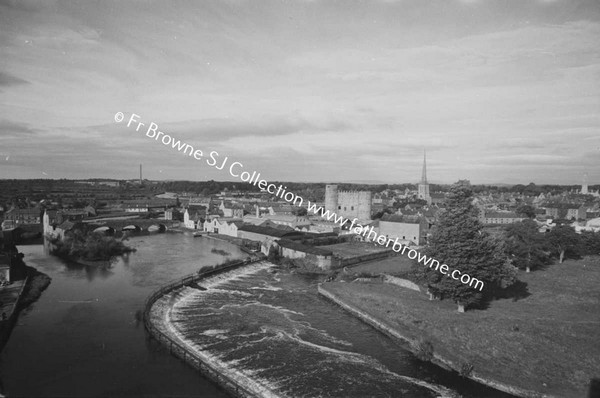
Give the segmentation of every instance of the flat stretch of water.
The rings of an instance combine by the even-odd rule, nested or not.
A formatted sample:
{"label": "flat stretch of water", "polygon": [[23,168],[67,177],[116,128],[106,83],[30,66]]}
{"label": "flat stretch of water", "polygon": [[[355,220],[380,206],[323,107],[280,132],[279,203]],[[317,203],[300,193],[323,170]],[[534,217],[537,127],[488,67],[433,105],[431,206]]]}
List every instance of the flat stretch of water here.
{"label": "flat stretch of water", "polygon": [[[226,397],[224,393],[146,336],[143,326],[135,317],[148,294],[161,284],[198,270],[201,266],[225,261],[225,257],[210,252],[214,247],[231,252],[233,257],[246,257],[227,243],[177,234],[165,234],[135,238],[129,242],[139,250],[107,270],[91,268],[69,268],[60,260],[45,254],[42,246],[21,246],[26,262],[52,277],[52,283],[38,302],[21,314],[10,339],[0,357],[0,391],[10,397],[63,396],[171,396]],[[173,333],[233,371],[243,373],[283,396],[380,397],[431,397],[450,391],[459,392],[465,397],[508,397],[422,362],[382,335],[316,294],[317,279],[304,276],[270,272],[268,264],[216,276],[201,282],[209,290],[187,288],[174,294],[166,312]]]}
{"label": "flat stretch of water", "polygon": [[20,246],[19,250],[25,254],[25,262],[50,276],[53,280],[38,302],[21,314],[6,346],[0,355],[0,392],[11,397],[69,396],[76,397],[121,396],[171,396],[228,397],[209,381],[201,378],[185,364],[173,357],[155,342],[147,339],[143,324],[136,319],[136,312],[142,309],[145,298],[160,285],[197,270],[204,265],[222,262],[227,258],[210,252],[213,247],[231,252],[233,258],[246,256],[227,243],[179,234],[162,234],[132,238],[128,244],[139,249],[126,259],[119,260],[108,270],[92,267],[69,268],[59,259],[45,254],[42,246]]}

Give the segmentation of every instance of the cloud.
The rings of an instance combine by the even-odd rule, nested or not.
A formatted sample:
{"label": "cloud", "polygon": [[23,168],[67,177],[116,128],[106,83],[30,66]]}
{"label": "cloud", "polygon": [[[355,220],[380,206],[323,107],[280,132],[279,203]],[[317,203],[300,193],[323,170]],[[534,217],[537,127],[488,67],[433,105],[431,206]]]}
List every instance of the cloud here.
{"label": "cloud", "polygon": [[30,127],[27,123],[18,123],[4,119],[0,121],[0,139],[4,138],[13,137],[20,137],[25,134],[26,135],[32,135],[37,134],[41,132],[39,129]]}
{"label": "cloud", "polygon": [[5,72],[0,71],[0,87],[2,86],[9,87],[21,85],[31,83],[26,80],[20,78]]}
{"label": "cloud", "polygon": [[[0,74],[0,112],[7,119],[0,128],[0,145],[11,152],[10,160],[26,167],[25,155],[55,167],[47,173],[63,171],[67,177],[91,168],[118,176],[140,161],[147,169],[160,164],[163,178],[176,178],[197,164],[135,131],[111,123],[115,111],[136,112],[147,123],[155,121],[160,130],[205,150],[217,150],[281,179],[316,180],[349,179],[399,181],[418,179],[423,147],[427,147],[432,180],[455,180],[467,174],[473,179],[502,178],[505,169],[511,178],[542,179],[549,174],[557,178],[570,178],[560,162],[591,164],[598,150],[583,157],[578,147],[600,148],[593,135],[599,123],[600,33],[598,0],[558,2],[483,0],[464,6],[459,1],[437,2],[403,0],[393,4],[359,1],[294,3],[286,2],[210,1],[195,3],[147,0],[141,2],[88,2],[84,6],[65,1],[0,1],[0,16],[3,70]],[[555,155],[558,163],[545,169],[530,160],[545,161]],[[36,133],[37,149],[21,138]],[[211,176],[209,171],[200,171],[196,178]],[[498,160],[497,164],[486,164],[486,158]]]}
{"label": "cloud", "polygon": [[269,137],[278,137],[296,134],[314,134],[326,132],[340,132],[351,128],[346,122],[332,120],[312,122],[298,117],[265,117],[264,119],[254,120],[248,120],[221,118],[194,120],[177,123],[162,123],[160,127],[162,131],[173,133],[174,136],[180,136],[204,142],[211,142],[215,141],[222,142],[236,138],[253,137],[259,139]]}

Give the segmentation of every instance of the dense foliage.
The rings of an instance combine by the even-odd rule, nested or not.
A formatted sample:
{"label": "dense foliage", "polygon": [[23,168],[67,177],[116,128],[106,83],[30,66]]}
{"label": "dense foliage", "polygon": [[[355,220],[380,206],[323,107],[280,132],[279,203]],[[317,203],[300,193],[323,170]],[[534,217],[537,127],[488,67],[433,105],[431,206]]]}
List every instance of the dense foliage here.
{"label": "dense foliage", "polygon": [[548,246],[552,253],[559,259],[559,263],[562,263],[566,255],[571,254],[574,258],[579,256],[578,250],[580,245],[580,237],[571,226],[564,225],[560,225],[548,232],[546,238],[547,238]]}
{"label": "dense foliage", "polygon": [[453,299],[459,306],[459,310],[479,303],[496,295],[497,291],[502,289],[514,283],[516,275],[516,268],[511,265],[506,255],[504,244],[502,240],[491,236],[485,232],[477,217],[477,211],[472,202],[472,192],[470,186],[462,181],[453,185],[448,196],[446,211],[440,215],[438,223],[434,229],[425,253],[450,267],[484,282],[486,287],[481,292],[473,287],[462,283],[434,269],[424,268],[425,279],[430,292],[441,299]]}
{"label": "dense foliage", "polygon": [[579,236],[579,251],[581,255],[600,255],[600,232],[583,231]]}
{"label": "dense foliage", "polygon": [[525,220],[521,222],[509,225],[505,231],[505,237],[507,252],[516,266],[529,271],[550,264],[554,258],[561,264],[565,258],[577,259],[584,255],[600,255],[600,232],[584,231],[577,233],[573,227],[566,225],[559,225],[547,233],[540,232],[536,223],[531,220]]}
{"label": "dense foliage", "polygon": [[529,272],[533,269],[549,264],[550,258],[546,249],[547,243],[544,234],[540,233],[537,224],[533,221],[528,219],[518,223],[509,225],[506,229],[506,247],[508,255],[512,260],[514,265]]}
{"label": "dense foliage", "polygon": [[89,260],[92,261],[109,260],[113,257],[125,254],[136,250],[125,245],[122,241],[115,238],[98,233],[86,232],[79,230],[75,230],[70,233],[62,240],[58,238],[51,239],[50,243],[53,245],[52,254],[61,257]]}

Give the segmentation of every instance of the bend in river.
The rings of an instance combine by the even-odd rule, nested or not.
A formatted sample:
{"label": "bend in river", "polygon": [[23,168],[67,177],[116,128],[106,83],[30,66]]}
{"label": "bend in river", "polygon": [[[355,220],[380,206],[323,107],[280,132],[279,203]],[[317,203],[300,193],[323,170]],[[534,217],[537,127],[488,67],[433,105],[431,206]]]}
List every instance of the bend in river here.
{"label": "bend in river", "polygon": [[[59,259],[45,254],[42,246],[21,246],[26,263],[49,275],[53,281],[38,301],[21,313],[9,340],[0,356],[0,393],[9,396],[171,396],[226,397],[225,393],[148,337],[136,313],[142,310],[145,298],[161,285],[193,272],[206,265],[213,265],[231,258],[246,258],[245,254],[227,243],[179,234],[163,234],[130,239],[129,244],[139,249],[107,269],[88,267],[69,267]],[[188,288],[177,292],[161,304],[170,331],[194,347],[221,362],[232,372],[244,375],[280,396],[324,396],[431,397],[449,390],[457,391],[465,397],[509,397],[416,359],[411,353],[318,295],[316,289],[319,279],[285,273],[273,274],[268,263],[211,277],[198,283],[209,289],[205,291]],[[227,257],[210,252],[214,248],[233,253]]]}

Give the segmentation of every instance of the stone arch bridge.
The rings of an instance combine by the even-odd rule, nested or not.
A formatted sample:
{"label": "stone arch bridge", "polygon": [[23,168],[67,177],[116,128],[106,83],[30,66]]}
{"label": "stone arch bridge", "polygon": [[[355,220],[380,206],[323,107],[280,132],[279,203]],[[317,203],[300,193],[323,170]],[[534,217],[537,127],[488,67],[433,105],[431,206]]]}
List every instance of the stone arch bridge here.
{"label": "stone arch bridge", "polygon": [[91,227],[95,227],[94,231],[103,232],[111,235],[116,234],[128,233],[139,234],[157,232],[165,232],[169,229],[179,226],[180,222],[176,220],[144,219],[116,219],[112,220],[87,220],[83,222]]}

